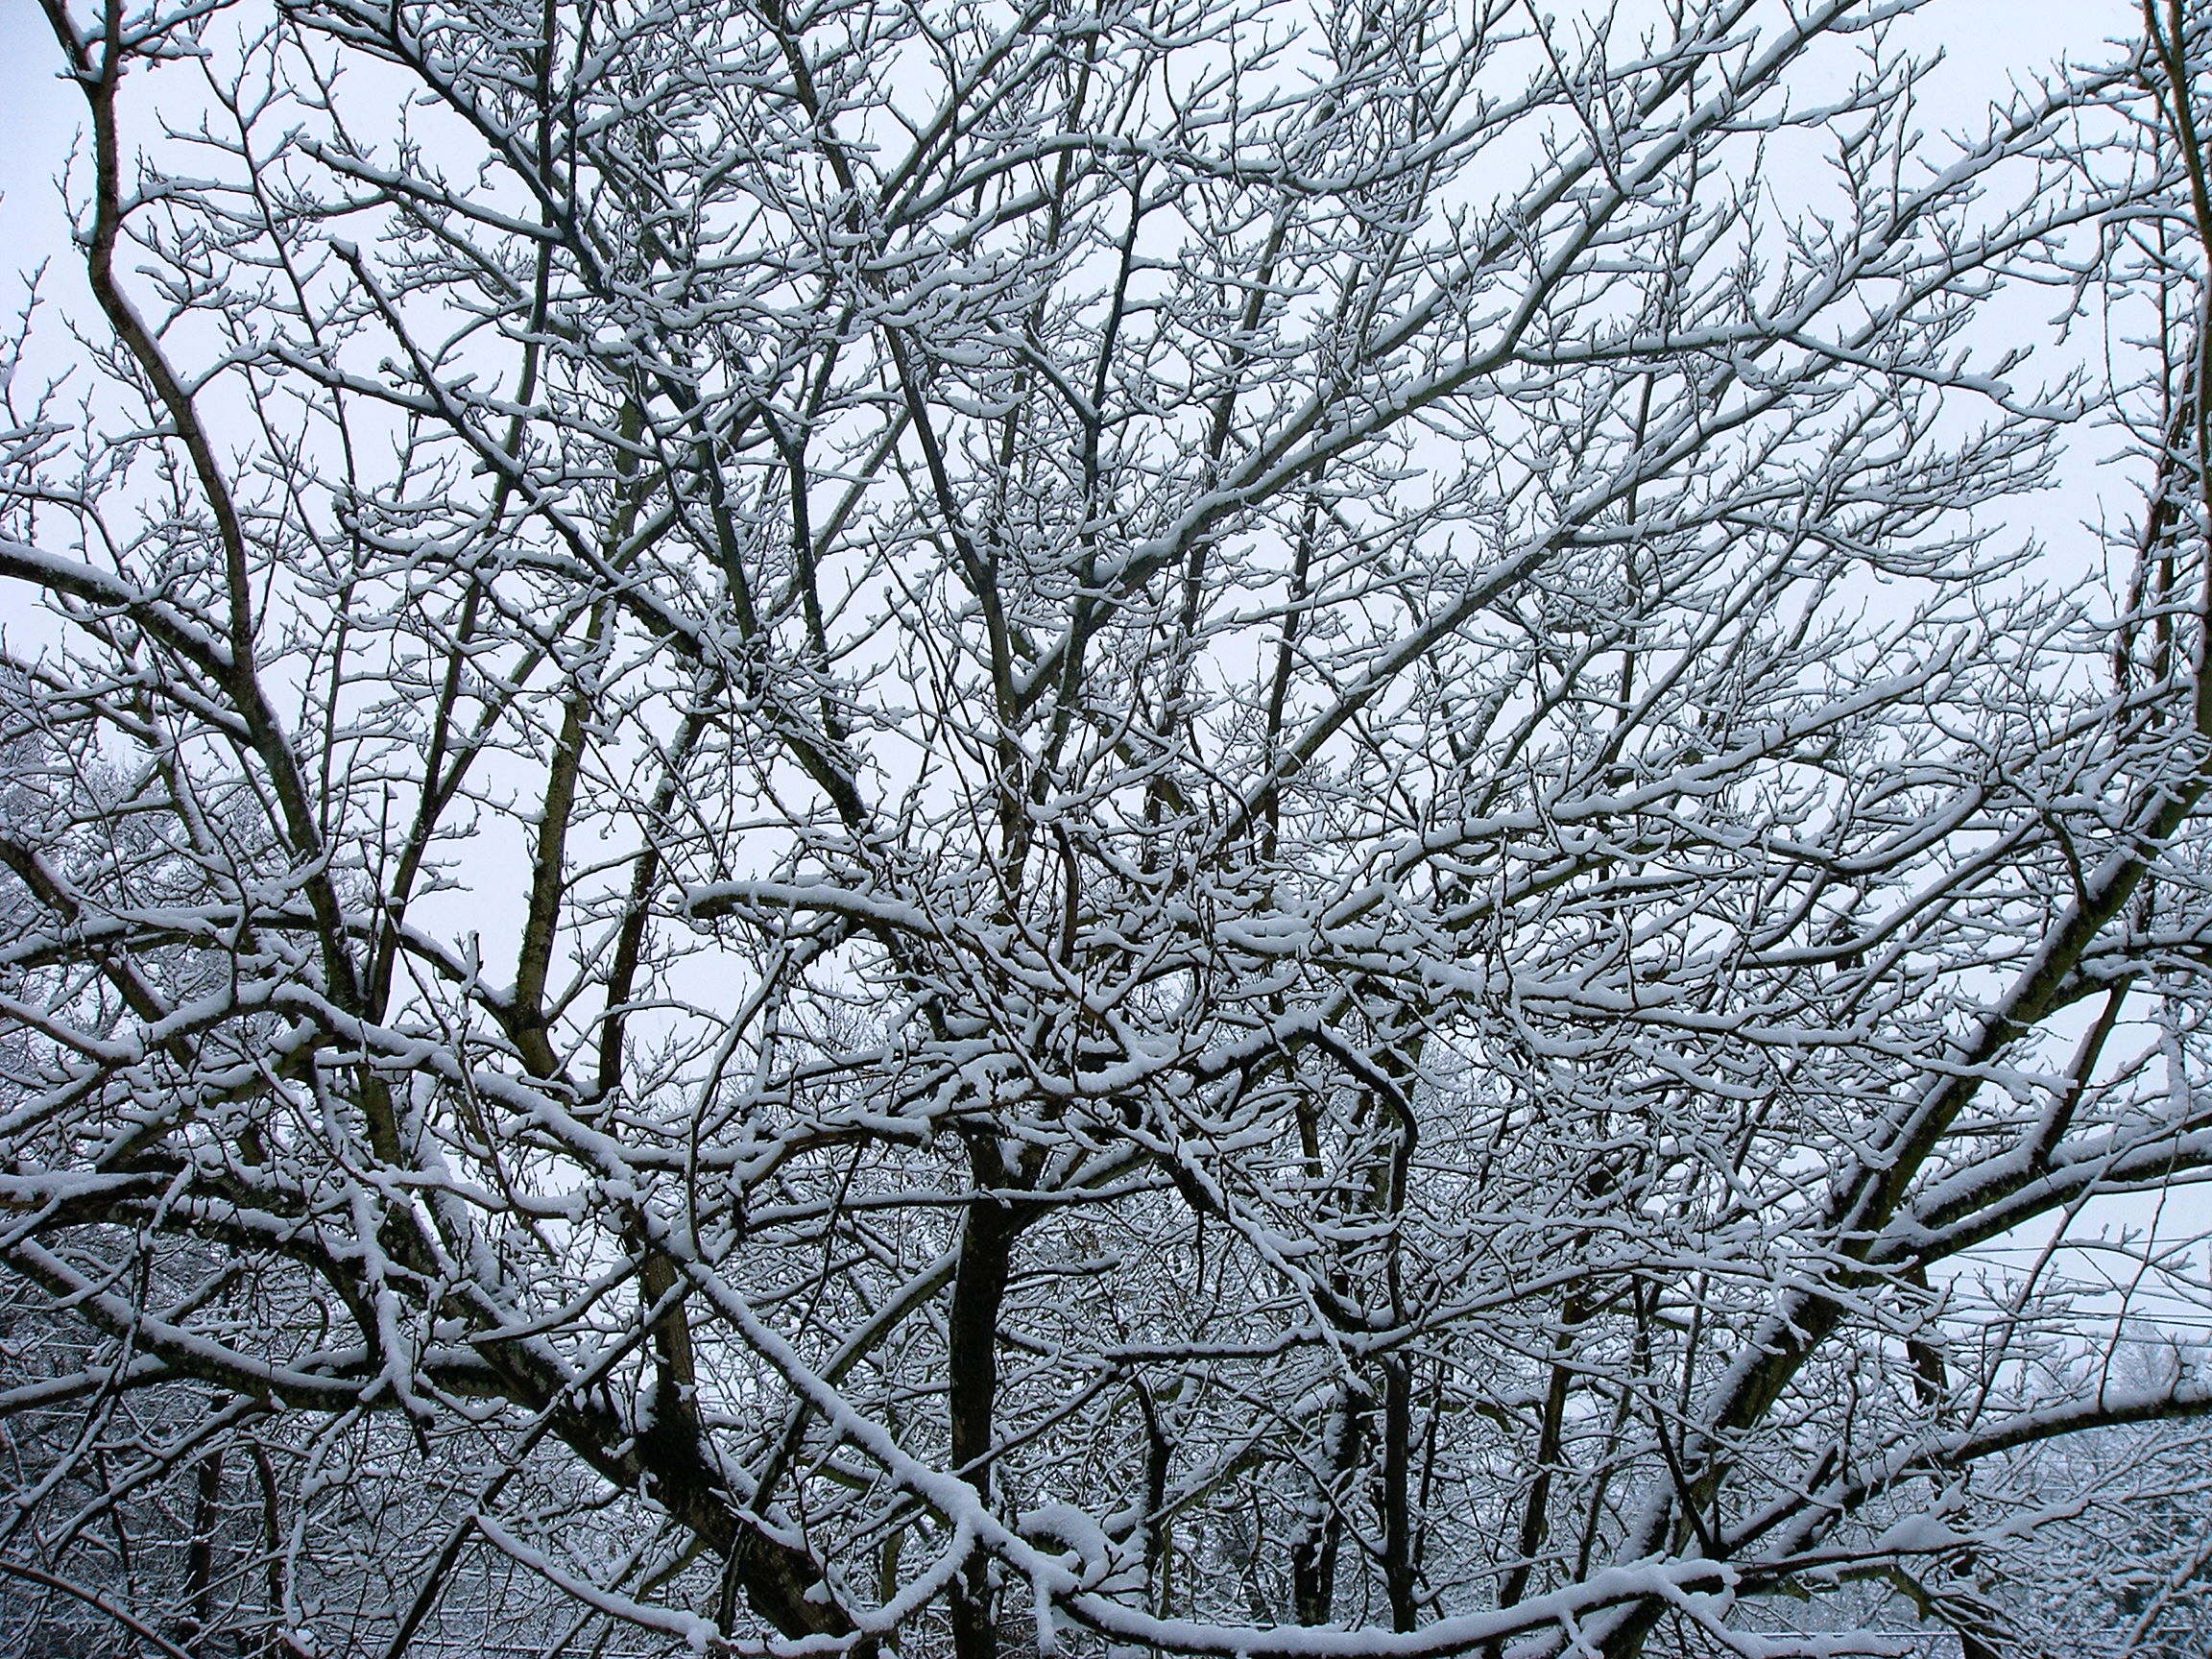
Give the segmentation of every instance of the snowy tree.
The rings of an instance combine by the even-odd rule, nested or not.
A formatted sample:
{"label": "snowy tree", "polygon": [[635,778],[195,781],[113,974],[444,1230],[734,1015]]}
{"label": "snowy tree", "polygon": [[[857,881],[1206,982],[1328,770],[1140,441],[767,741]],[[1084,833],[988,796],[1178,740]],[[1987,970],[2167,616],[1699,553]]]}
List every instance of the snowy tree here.
{"label": "snowy tree", "polygon": [[[1887,1652],[1881,1631],[1934,1630],[1976,1659],[2080,1635],[2053,1564],[2131,1564],[2092,1606],[2112,1652],[2172,1653],[2203,1621],[2206,1236],[2212,742],[2206,8],[2162,0],[2104,62],[1981,92],[1965,125],[1927,113],[1929,17],[1913,0],[1641,0],[1555,19],[1521,0],[41,0],[86,124],[66,177],[79,259],[37,279],[6,353],[0,566],[16,620],[0,671],[0,1066],[10,1628],[36,1649],[387,1656],[434,1650],[1176,1654],[1290,1659]],[[2046,490],[2086,444],[2140,494],[2128,521],[2076,530]]]}

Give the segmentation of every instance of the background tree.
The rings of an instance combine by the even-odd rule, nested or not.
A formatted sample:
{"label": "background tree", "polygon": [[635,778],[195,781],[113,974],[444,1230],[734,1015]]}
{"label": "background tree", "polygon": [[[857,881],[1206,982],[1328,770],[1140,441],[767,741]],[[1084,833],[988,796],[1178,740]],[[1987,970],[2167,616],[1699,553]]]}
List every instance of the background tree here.
{"label": "background tree", "polygon": [[[1672,0],[1559,22],[1516,0],[1340,4],[294,0],[276,10],[43,3],[88,127],[70,182],[87,295],[80,315],[29,309],[10,362],[0,570],[60,631],[5,662],[4,1223],[13,1485],[0,1553],[25,1614],[170,1652],[397,1653],[439,1644],[993,1654],[1062,1647],[1276,1656],[1874,1652],[1869,1629],[1934,1620],[1973,1654],[2026,1651],[2069,1617],[2035,1574],[2104,1551],[2145,1563],[2112,1650],[2167,1651],[2200,1603],[2195,1460],[2141,1428],[2212,1410],[2198,1352],[2173,1337],[2212,1296],[2185,1213],[2211,1153],[2201,796],[2212,778],[2201,14],[2172,0],[2108,65],[2007,92],[1966,134],[1928,138],[1900,0]],[[2119,423],[2146,493],[2109,597],[1993,525],[2094,421]],[[2112,377],[2037,372],[1984,340],[2021,297],[2111,348]],[[84,361],[38,394],[32,369],[72,328]]]}

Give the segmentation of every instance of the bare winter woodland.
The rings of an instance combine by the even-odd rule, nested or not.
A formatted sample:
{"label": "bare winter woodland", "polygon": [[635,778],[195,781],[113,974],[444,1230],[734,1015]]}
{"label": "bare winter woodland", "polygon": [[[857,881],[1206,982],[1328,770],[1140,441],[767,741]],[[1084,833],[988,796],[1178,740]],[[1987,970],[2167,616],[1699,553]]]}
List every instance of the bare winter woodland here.
{"label": "bare winter woodland", "polygon": [[[2198,1655],[2212,1638],[2212,805],[2211,2],[2151,0],[2099,60],[1922,108],[1942,0],[1636,0],[1546,12],[1520,0],[40,0],[84,131],[61,169],[78,236],[0,343],[0,1651],[15,1654],[1007,1656]],[[2102,525],[2038,490],[2085,451],[2101,459]]]}

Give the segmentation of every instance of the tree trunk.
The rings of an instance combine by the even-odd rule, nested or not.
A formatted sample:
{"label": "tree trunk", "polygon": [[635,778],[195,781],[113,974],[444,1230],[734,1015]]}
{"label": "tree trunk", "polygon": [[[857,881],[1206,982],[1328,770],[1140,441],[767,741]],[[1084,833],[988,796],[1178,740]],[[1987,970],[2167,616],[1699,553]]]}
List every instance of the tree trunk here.
{"label": "tree trunk", "polygon": [[[997,1327],[1009,1275],[1012,1246],[1019,1225],[1013,1211],[998,1199],[979,1198],[969,1206],[963,1224],[949,1323],[949,1415],[952,1464],[988,1506],[991,1493],[990,1455],[998,1387]],[[997,1659],[997,1636],[987,1553],[973,1552],[952,1591],[950,1612],[956,1659]]]}

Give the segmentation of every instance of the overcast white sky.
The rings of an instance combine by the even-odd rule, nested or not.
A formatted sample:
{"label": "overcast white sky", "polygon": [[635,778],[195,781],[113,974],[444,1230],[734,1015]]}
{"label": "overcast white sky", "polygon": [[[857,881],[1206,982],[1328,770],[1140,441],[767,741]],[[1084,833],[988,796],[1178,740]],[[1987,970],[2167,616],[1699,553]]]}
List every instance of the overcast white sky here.
{"label": "overcast white sky", "polygon": [[[0,314],[20,304],[21,287],[11,275],[66,249],[66,227],[52,180],[83,118],[82,99],[54,74],[60,60],[37,0],[0,0]],[[2138,23],[2137,0],[1933,0],[1912,23],[1915,36],[1942,44],[1948,59],[1928,109],[1928,125],[1976,126],[1985,105],[2014,75],[2030,75],[2062,58],[2102,58],[2102,42],[2131,34]],[[2095,538],[2078,527],[2081,520],[2128,514],[2134,500],[2131,479],[2110,473],[2100,480],[2097,459],[2113,446],[2110,433],[2085,433],[2060,503],[2042,497],[2032,509],[2032,520],[2069,578],[2100,558]],[[2176,1192],[2165,1202],[2192,1214],[2162,1216],[2163,1225],[2187,1235],[2202,1223],[2205,1189]],[[12,609],[32,603],[29,594],[0,592],[0,631],[36,624],[28,614],[10,615]],[[2139,1225],[2150,1219],[2156,1201],[2115,1206],[2114,1216]],[[78,285],[69,260],[58,258],[53,292],[65,297]],[[236,14],[242,19],[266,11],[268,0],[242,0]],[[1544,10],[1564,13],[1586,0],[1538,0]],[[189,69],[164,71],[184,78]]]}
{"label": "overcast white sky", "polygon": [[[38,0],[0,0],[0,267],[22,267],[58,243],[64,231],[50,180],[82,117],[82,103],[73,89],[54,77],[59,59]],[[1961,98],[1960,118],[1970,115],[2008,73],[2047,63],[2064,55],[2088,55],[2103,39],[2129,32],[2138,13],[2135,0],[1933,0],[1915,25],[1916,31],[1942,42],[1951,59],[1945,90]],[[1547,0],[1543,11],[1573,12],[1577,0]],[[264,0],[243,0],[238,16],[267,11]]]}
{"label": "overcast white sky", "polygon": [[[53,181],[84,117],[82,98],[55,74],[60,60],[38,0],[0,0],[0,318],[15,312],[24,292],[14,275],[67,248],[67,225]],[[1914,37],[1941,45],[1947,60],[1930,92],[1928,126],[1977,126],[1988,102],[2016,75],[2029,75],[2063,58],[2102,58],[2104,41],[2132,35],[2139,26],[2139,0],[1932,0],[1909,25]],[[2096,461],[2113,447],[2110,433],[2089,434],[2071,467],[2063,508],[2039,497],[2030,517],[2065,568],[2061,579],[2070,582],[2100,573],[2102,554],[2093,536],[2076,530],[2084,520],[2126,517],[2134,508],[2134,492],[2116,476],[2100,478]],[[73,310],[84,302],[79,274],[65,257],[55,259],[45,292]],[[271,0],[241,0],[212,27],[230,36],[273,11]],[[182,65],[159,71],[181,82],[169,96],[179,115],[193,103],[192,68]],[[1556,14],[1596,8],[1605,0],[1536,0],[1541,11]],[[48,329],[36,361],[40,373],[61,368],[50,354],[62,341]],[[0,594],[0,629],[33,621],[10,613],[25,596]]]}

